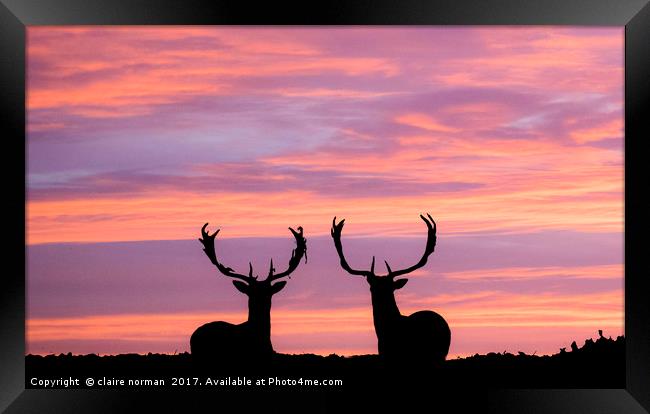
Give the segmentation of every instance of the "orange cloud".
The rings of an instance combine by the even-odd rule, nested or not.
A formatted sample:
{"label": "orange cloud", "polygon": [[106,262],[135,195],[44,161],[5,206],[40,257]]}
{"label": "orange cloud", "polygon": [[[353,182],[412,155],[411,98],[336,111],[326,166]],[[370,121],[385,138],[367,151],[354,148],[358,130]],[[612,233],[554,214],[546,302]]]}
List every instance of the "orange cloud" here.
{"label": "orange cloud", "polygon": [[[399,67],[387,59],[370,57],[340,57],[324,54],[320,49],[291,36],[291,31],[263,30],[235,30],[207,28],[97,28],[75,29],[43,27],[31,27],[28,31],[28,57],[31,62],[46,62],[56,68],[47,74],[48,83],[28,84],[27,105],[28,110],[72,107],[71,113],[95,118],[134,116],[151,113],[152,106],[177,102],[189,96],[231,96],[241,92],[235,81],[244,77],[262,77],[316,74],[327,72],[337,72],[352,76],[371,74],[393,76],[399,73]],[[197,48],[163,43],[167,41],[190,41],[195,38],[212,39],[213,45],[206,40],[205,47]],[[305,96],[323,96],[325,89],[318,88],[293,92]],[[52,42],[62,43],[62,36],[70,43],[70,50],[53,47]],[[246,87],[249,93],[274,93],[273,89]],[[79,75],[83,82],[72,82]]]}
{"label": "orange cloud", "polygon": [[[310,192],[296,191],[281,193],[224,193],[200,194],[189,192],[166,191],[162,194],[143,194],[55,201],[32,201],[27,204],[27,237],[28,243],[186,239],[196,233],[197,225],[217,220],[231,227],[226,237],[277,235],[288,224],[304,226],[313,235],[328,235],[332,216],[336,215],[354,218],[355,226],[349,230],[351,235],[405,235],[418,234],[422,231],[414,217],[426,210],[435,216],[449,234],[493,230],[501,232],[534,231],[545,229],[572,229],[584,231],[623,231],[622,178],[618,166],[575,173],[532,172],[528,178],[522,175],[494,174],[489,177],[471,177],[480,181],[496,183],[484,188],[462,192],[442,192],[409,196],[384,194],[373,197],[356,198],[352,196],[335,199]],[[541,184],[531,188],[530,181]],[[422,181],[422,189],[428,184]]]}
{"label": "orange cloud", "polygon": [[[602,329],[614,336],[623,333],[623,292],[619,291],[591,294],[560,295],[547,293],[530,295],[495,292],[483,292],[465,295],[440,295],[418,300],[408,300],[408,306],[402,306],[402,313],[406,314],[425,308],[433,309],[444,315],[452,328],[453,336],[450,358],[473,353],[506,349],[543,353],[553,353],[569,339],[584,340],[584,332]],[[209,321],[222,320],[238,323],[246,319],[243,312],[204,312],[199,313],[116,315],[58,318],[28,318],[27,323],[28,353],[68,352],[71,343],[83,350],[82,343],[113,342],[118,341],[126,343],[122,352],[156,352],[189,351],[189,336],[198,326]],[[372,320],[371,308],[313,309],[284,309],[279,307],[272,312],[273,340],[277,351],[287,353],[310,353],[347,355],[376,353],[376,342]],[[520,339],[521,331],[537,331],[525,341]],[[513,344],[523,343],[519,349],[512,349]]]}
{"label": "orange cloud", "polygon": [[622,331],[624,323],[623,288],[614,291],[583,294],[561,294],[546,292],[535,294],[517,294],[501,292],[482,292],[466,297],[446,294],[425,298],[417,298],[404,295],[409,306],[403,306],[402,313],[413,312],[422,308],[434,309],[445,315],[450,325],[457,328],[500,327],[531,327],[550,328],[558,326],[579,328],[584,327],[596,327],[600,325],[615,327]]}
{"label": "orange cloud", "polygon": [[581,144],[613,138],[618,138],[623,136],[623,117],[611,121],[587,128],[574,130],[571,132],[571,136],[576,142]]}
{"label": "orange cloud", "polygon": [[431,117],[424,114],[413,113],[399,116],[396,118],[396,122],[411,126],[412,126],[430,131],[439,132],[455,132],[459,130],[453,127],[447,126],[442,124]]}

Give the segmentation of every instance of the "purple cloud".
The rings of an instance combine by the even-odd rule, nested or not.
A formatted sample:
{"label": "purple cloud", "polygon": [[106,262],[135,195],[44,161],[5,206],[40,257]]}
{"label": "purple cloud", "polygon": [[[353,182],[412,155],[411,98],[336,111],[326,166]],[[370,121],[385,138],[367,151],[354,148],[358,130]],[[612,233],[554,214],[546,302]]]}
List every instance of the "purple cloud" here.
{"label": "purple cloud", "polygon": [[[57,317],[77,315],[192,311],[201,310],[221,311],[239,309],[245,312],[245,299],[232,286],[227,278],[216,271],[205,256],[197,240],[86,244],[49,244],[30,246],[28,250],[28,314],[32,317]],[[489,290],[525,294],[548,292],[559,294],[576,294],[610,290],[621,287],[622,279],[567,278],[560,272],[538,280],[457,280],[444,277],[446,273],[471,270],[475,271],[514,267],[572,267],[620,264],[623,259],[622,234],[609,234],[566,232],[542,232],[533,234],[505,235],[441,236],[424,274],[410,277],[410,281],[400,294],[412,299],[442,294],[463,295]],[[275,306],[313,309],[368,305],[369,296],[367,283],[362,278],[350,276],[341,269],[330,237],[309,237],[308,263],[302,263],[283,292],[275,298]],[[235,270],[245,271],[251,260],[256,273],[264,277],[270,258],[278,265],[288,261],[293,244],[287,231],[287,237],[263,238],[219,239],[216,244],[220,259]],[[373,254],[379,262],[387,259],[393,268],[407,267],[419,259],[424,245],[424,238],[351,238],[344,239],[346,254],[352,267],[369,268]]]}

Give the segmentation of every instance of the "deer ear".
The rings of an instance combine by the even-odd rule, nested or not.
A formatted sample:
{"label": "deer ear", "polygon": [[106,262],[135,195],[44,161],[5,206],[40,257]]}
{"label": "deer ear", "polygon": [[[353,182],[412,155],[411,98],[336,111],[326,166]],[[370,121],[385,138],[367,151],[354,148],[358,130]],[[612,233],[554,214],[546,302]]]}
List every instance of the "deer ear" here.
{"label": "deer ear", "polygon": [[249,286],[245,283],[241,281],[234,281],[232,282],[236,289],[245,294],[248,295],[249,291]]}
{"label": "deer ear", "polygon": [[287,282],[285,281],[280,281],[271,286],[271,291],[272,295],[275,294],[284,288]]}
{"label": "deer ear", "polygon": [[405,286],[405,285],[408,281],[408,279],[404,278],[406,279],[401,279],[395,280],[393,286],[394,290],[396,290],[400,289]]}

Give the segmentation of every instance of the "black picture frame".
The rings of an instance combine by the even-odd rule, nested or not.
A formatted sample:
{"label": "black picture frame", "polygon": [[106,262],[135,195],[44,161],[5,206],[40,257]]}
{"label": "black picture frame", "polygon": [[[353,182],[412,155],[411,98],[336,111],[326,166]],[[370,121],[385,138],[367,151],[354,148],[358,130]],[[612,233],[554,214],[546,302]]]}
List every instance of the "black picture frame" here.
{"label": "black picture frame", "polygon": [[[644,232],[650,228],[645,213],[649,206],[642,194],[648,189],[644,177],[649,176],[643,145],[648,136],[650,89],[650,6],[647,0],[458,0],[452,1],[376,0],[287,3],[210,0],[50,0],[0,0],[0,98],[5,149],[2,165],[2,174],[5,191],[3,233],[10,240],[3,249],[5,268],[0,293],[1,346],[0,359],[0,409],[9,412],[100,412],[149,411],[154,400],[167,411],[183,406],[183,412],[196,411],[202,401],[218,409],[215,392],[159,392],[25,389],[25,166],[25,27],[31,25],[101,25],[238,24],[433,25],[574,25],[625,26],[625,296],[626,388],[602,390],[559,389],[555,390],[451,390],[425,396],[430,403],[447,405],[459,413],[471,405],[482,412],[577,413],[642,413],[650,410],[650,304],[646,279],[650,274],[648,262],[644,261],[646,243]],[[274,401],[282,398],[282,404],[301,404],[301,398],[281,392],[271,392],[254,401],[234,391],[229,397],[219,394],[219,401],[256,404],[283,411]],[[350,404],[334,391],[313,393],[309,398],[311,406],[302,406],[301,411],[315,411],[308,408],[318,404],[334,410],[372,404],[370,399],[357,398]],[[376,395],[398,406],[407,403],[403,395]]]}

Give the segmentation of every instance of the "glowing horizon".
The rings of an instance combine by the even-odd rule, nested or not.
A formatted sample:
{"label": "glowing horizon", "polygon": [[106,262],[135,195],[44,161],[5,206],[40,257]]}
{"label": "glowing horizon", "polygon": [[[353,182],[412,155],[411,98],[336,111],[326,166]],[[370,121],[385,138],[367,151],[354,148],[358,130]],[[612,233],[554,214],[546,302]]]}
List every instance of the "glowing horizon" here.
{"label": "glowing horizon", "polygon": [[[402,313],[428,308],[441,312],[452,325],[452,356],[475,354],[471,349],[551,352],[600,329],[613,336],[623,334],[623,28],[516,27],[354,27],[350,28],[122,27],[28,27],[27,32],[27,150],[28,350],[36,353],[69,349],[144,350],[134,339],[138,331],[151,334],[142,343],[163,351],[167,342],[180,349],[193,329],[213,317],[242,322],[246,302],[230,285],[216,277],[195,241],[202,223],[218,228],[228,263],[243,267],[251,259],[259,268],[270,256],[283,261],[292,246],[287,226],[304,226],[311,259],[273,302],[273,343],[280,352],[375,353],[374,336],[366,282],[345,277],[332,254],[329,233],[332,217],[346,218],[351,260],[362,266],[374,253],[406,266],[420,254],[424,226],[417,216],[428,211],[439,223],[439,246],[427,268],[409,276],[411,281],[397,296]],[[326,318],[341,329],[323,335],[315,328]]]}

